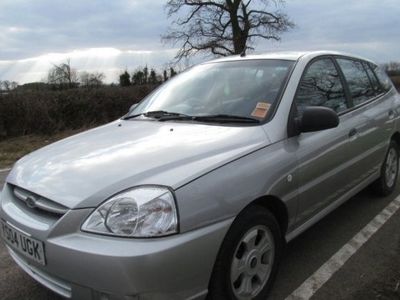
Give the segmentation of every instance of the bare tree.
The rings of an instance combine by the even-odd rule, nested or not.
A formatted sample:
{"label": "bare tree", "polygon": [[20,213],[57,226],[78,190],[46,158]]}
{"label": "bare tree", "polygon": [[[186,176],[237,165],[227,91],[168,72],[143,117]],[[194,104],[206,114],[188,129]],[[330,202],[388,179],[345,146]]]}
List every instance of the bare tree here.
{"label": "bare tree", "polygon": [[89,87],[90,85],[90,74],[88,72],[84,71],[83,71],[79,73],[79,77],[80,85],[81,86]]}
{"label": "bare tree", "polygon": [[189,57],[197,53],[202,52],[211,53],[217,56],[224,56],[242,53],[248,49],[254,49],[253,46],[257,39],[275,40],[277,41],[281,39],[281,34],[294,26],[287,16],[280,9],[284,3],[284,0],[212,0],[208,1],[200,0],[168,0],[166,7],[169,17],[177,15],[177,19],[174,21],[172,26],[163,38],[164,42],[170,42],[175,45],[181,44],[181,48],[175,57],[179,60]]}
{"label": "bare tree", "polygon": [[400,74],[400,62],[391,61],[391,62],[383,64],[382,67],[386,72],[389,76],[399,76]]}
{"label": "bare tree", "polygon": [[82,72],[80,72],[79,76],[81,85],[85,87],[100,87],[102,84],[103,86],[103,81],[105,78],[105,77],[104,73],[100,72],[95,72],[91,73],[84,71]]}
{"label": "bare tree", "polygon": [[391,61],[390,63],[389,61],[388,68],[391,71],[399,71],[400,69],[400,62]]}
{"label": "bare tree", "polygon": [[53,68],[50,69],[48,75],[48,83],[51,84],[57,85],[60,87],[68,86],[67,87],[71,88],[76,86],[78,81],[78,78],[76,70],[71,67],[70,59],[67,59],[67,61],[58,65],[53,64]]}
{"label": "bare tree", "polygon": [[15,81],[11,81],[7,80],[1,81],[0,79],[0,91],[4,91],[8,92],[17,88],[19,84]]}
{"label": "bare tree", "polygon": [[11,89],[11,82],[8,80],[4,80],[2,83],[2,89],[6,91],[10,91]]}
{"label": "bare tree", "polygon": [[18,86],[18,82],[14,81],[11,81],[10,85],[10,89],[13,90],[15,90]]}

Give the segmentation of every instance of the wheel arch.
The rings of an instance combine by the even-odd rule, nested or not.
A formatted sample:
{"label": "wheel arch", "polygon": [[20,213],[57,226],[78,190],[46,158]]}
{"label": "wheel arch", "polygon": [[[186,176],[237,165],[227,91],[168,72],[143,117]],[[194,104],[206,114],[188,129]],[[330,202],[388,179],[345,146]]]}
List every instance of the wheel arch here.
{"label": "wheel arch", "polygon": [[285,204],[279,197],[271,195],[267,195],[258,198],[253,201],[242,210],[245,210],[251,206],[257,205],[263,207],[272,213],[277,220],[281,230],[282,236],[283,237],[285,236],[288,228],[288,221],[289,219],[287,206]]}
{"label": "wheel arch", "polygon": [[400,132],[396,131],[391,137],[391,140],[395,141],[400,148]]}
{"label": "wheel arch", "polygon": [[[277,262],[279,261],[286,243],[284,238],[288,225],[288,211],[283,201],[278,197],[270,195],[265,196],[262,196],[252,201],[241,210],[236,216],[227,233],[226,233],[222,243],[219,248],[218,252],[208,284],[208,291],[215,291],[213,296],[208,295],[207,300],[227,299],[226,292],[219,288],[224,285],[220,283],[227,281],[221,279],[222,273],[226,274],[226,259],[230,257],[230,253],[228,249],[236,249],[231,245],[232,239],[229,233],[234,227],[233,233],[234,232],[252,222],[251,217],[262,211],[268,212],[265,216],[274,217],[277,222],[273,221],[273,227],[277,237],[280,233],[282,235],[282,239],[280,241],[276,240],[276,254],[275,258]],[[267,294],[276,275],[279,263],[274,264],[274,265],[267,283],[266,288],[263,292],[264,294],[263,298],[265,299]],[[235,222],[239,220],[241,221],[238,226]],[[241,217],[247,218],[245,223]]]}

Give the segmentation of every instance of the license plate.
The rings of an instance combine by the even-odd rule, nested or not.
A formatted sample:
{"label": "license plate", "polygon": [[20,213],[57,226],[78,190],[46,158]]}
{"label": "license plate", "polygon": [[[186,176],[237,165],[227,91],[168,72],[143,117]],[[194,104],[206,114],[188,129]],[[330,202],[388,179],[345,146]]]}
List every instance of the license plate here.
{"label": "license plate", "polygon": [[1,220],[1,229],[0,231],[3,238],[8,245],[19,252],[31,259],[45,266],[45,261],[44,244],[40,241],[33,238],[23,233]]}

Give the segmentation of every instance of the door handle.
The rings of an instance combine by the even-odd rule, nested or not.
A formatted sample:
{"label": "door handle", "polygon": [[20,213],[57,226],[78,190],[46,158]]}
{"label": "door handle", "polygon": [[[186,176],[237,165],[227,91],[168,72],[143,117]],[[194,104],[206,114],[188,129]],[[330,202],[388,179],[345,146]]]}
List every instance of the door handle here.
{"label": "door handle", "polygon": [[389,119],[393,119],[395,115],[393,110],[391,108],[388,113]]}
{"label": "door handle", "polygon": [[350,130],[348,135],[350,138],[355,136],[358,132],[356,128],[354,128]]}

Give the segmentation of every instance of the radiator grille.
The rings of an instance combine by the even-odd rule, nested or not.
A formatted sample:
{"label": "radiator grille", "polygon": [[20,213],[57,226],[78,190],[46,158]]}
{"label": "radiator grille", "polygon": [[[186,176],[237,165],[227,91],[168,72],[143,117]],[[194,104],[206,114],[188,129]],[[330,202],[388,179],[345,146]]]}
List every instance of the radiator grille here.
{"label": "radiator grille", "polygon": [[15,185],[12,189],[14,195],[16,199],[24,204],[29,209],[43,212],[51,214],[60,217],[66,213],[69,209],[62,205],[38,195],[16,186]]}

